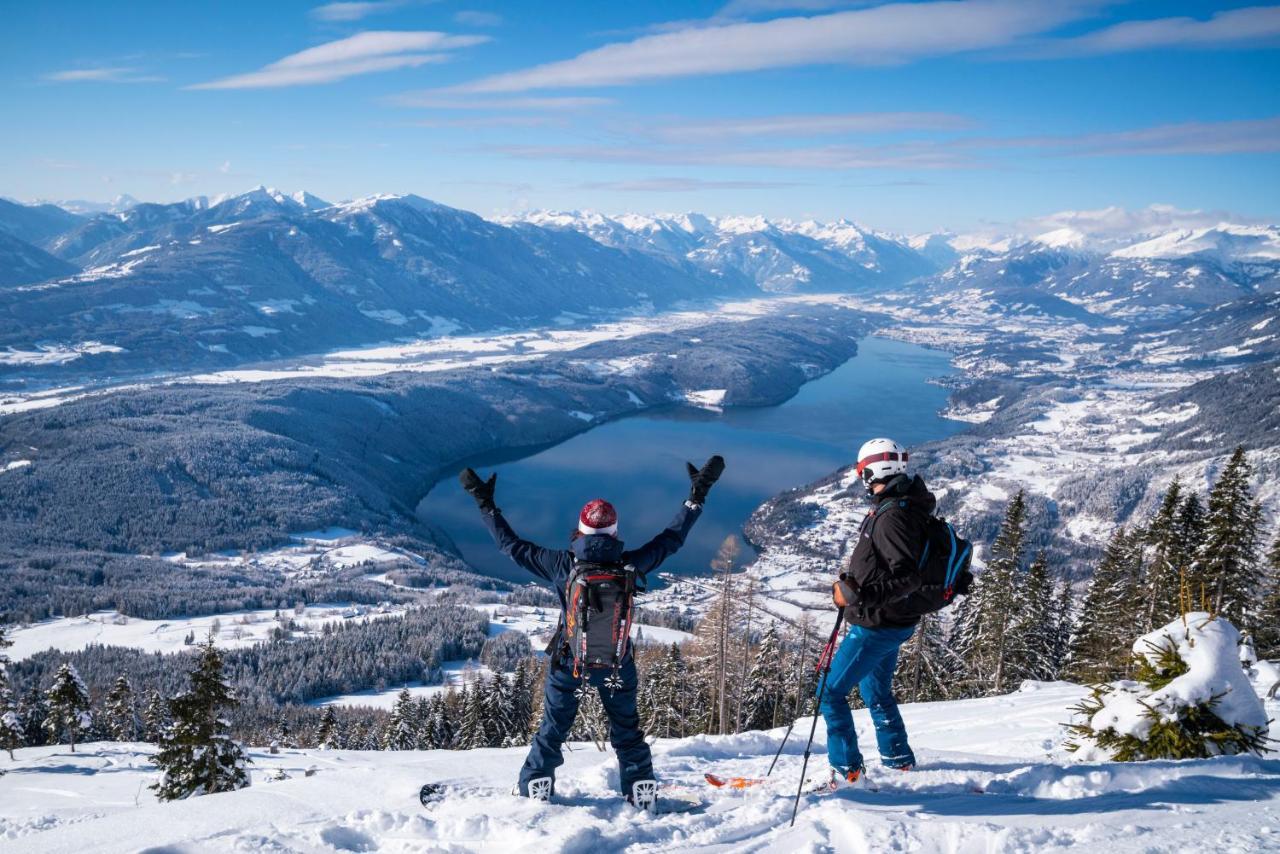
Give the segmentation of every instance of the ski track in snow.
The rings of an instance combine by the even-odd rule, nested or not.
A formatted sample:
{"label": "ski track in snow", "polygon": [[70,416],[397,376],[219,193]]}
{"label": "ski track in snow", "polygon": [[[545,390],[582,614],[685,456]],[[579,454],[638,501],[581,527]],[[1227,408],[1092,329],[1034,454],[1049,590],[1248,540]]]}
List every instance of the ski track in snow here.
{"label": "ski track in snow", "polygon": [[[657,741],[654,765],[665,784],[706,796],[706,807],[688,814],[653,816],[634,813],[616,794],[617,771],[612,754],[575,744],[558,776],[557,802],[545,807],[506,794],[523,760],[524,748],[467,751],[393,752],[286,750],[277,756],[255,749],[250,789],[162,805],[143,787],[155,777],[148,745],[90,744],[70,754],[65,746],[19,750],[17,762],[0,759],[8,774],[0,779],[0,851],[44,852],[421,851],[1023,852],[1080,848],[1110,852],[1244,852],[1280,849],[1280,761],[1245,757],[1133,764],[1073,763],[1054,752],[1059,726],[1084,689],[1065,683],[1027,683],[1020,692],[1002,697],[902,707],[922,767],[906,775],[870,764],[878,790],[804,796],[795,828],[787,828],[808,720],[800,720],[771,783],[741,792],[714,791],[701,782],[703,773],[763,776],[783,731]],[[418,787],[427,781],[450,783],[451,792],[425,811],[415,800]],[[821,722],[810,773],[824,771]],[[872,743],[867,713],[854,713],[865,747]],[[1267,712],[1277,718],[1280,704],[1271,701]],[[288,780],[267,781],[280,768]]]}

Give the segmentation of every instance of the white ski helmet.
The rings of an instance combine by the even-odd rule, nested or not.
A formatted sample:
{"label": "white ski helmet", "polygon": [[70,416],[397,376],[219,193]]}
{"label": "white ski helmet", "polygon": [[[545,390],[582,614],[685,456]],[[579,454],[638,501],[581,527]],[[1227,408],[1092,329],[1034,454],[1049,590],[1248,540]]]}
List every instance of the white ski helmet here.
{"label": "white ski helmet", "polygon": [[884,479],[905,471],[909,454],[905,448],[895,441],[887,438],[877,438],[865,442],[859,450],[856,472],[865,484]]}

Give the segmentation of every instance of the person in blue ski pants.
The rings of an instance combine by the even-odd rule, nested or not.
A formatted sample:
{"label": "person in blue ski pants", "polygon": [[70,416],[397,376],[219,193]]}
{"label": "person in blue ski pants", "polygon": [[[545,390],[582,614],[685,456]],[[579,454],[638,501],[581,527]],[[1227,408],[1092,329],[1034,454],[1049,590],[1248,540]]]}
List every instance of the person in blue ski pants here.
{"label": "person in blue ski pants", "polygon": [[864,758],[860,749],[847,696],[856,685],[874,725],[881,762],[887,767],[907,772],[917,764],[891,687],[900,649],[913,635],[922,614],[914,609],[909,597],[921,587],[919,564],[928,535],[928,518],[936,508],[936,499],[919,476],[906,476],[907,450],[891,439],[872,439],[860,448],[856,470],[866,487],[872,506],[864,519],[846,570],[841,576],[847,632],[833,656],[819,707],[827,727],[827,748],[833,786],[858,782],[865,772]]}
{"label": "person in blue ski pants", "polygon": [[622,683],[606,687],[604,681],[611,676],[611,670],[587,668],[575,676],[572,656],[564,639],[564,612],[567,606],[566,587],[575,561],[633,567],[639,591],[644,589],[644,578],[680,549],[701,513],[707,494],[724,469],[724,459],[714,455],[701,470],[689,465],[690,494],[668,527],[638,549],[626,550],[617,533],[617,514],[611,503],[597,498],[583,507],[569,549],[549,549],[519,538],[493,501],[497,474],[484,481],[469,467],[459,475],[464,489],[476,500],[483,521],[501,551],[520,567],[553,585],[561,601],[561,622],[547,650],[550,657],[544,688],[543,717],[519,776],[519,794],[530,797],[530,782],[545,779],[553,781],[556,769],[563,764],[562,746],[569,737],[580,703],[580,692],[588,687],[596,689],[609,721],[609,737],[619,762],[619,782],[623,795],[630,801],[636,782],[654,780],[650,748],[644,738],[637,709],[638,676],[629,645],[617,675]]}

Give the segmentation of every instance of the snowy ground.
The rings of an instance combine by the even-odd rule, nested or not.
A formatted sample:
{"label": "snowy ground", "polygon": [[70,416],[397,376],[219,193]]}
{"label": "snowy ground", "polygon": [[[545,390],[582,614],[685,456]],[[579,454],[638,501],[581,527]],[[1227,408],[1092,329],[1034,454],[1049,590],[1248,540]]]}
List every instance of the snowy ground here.
{"label": "snowy ground", "polygon": [[[224,648],[246,647],[267,640],[272,629],[279,625],[274,608],[204,616],[151,620],[128,617],[113,611],[103,611],[81,616],[49,619],[12,631],[10,637],[14,644],[6,653],[11,660],[18,661],[46,650],[75,651],[96,644],[133,648],[149,652],[170,653],[188,648],[184,640],[192,634],[197,642],[203,640],[217,623],[216,644]],[[349,603],[320,603],[297,611],[289,608],[279,612],[284,619],[293,621],[301,633],[319,632],[324,624],[353,620],[402,616],[407,605],[373,605]]]}
{"label": "snowy ground", "polygon": [[[253,786],[240,792],[159,805],[144,786],[155,777],[146,745],[92,744],[71,753],[64,747],[19,750],[17,761],[0,760],[0,851],[42,852],[365,851],[406,852],[437,851],[807,851],[1011,852],[1080,849],[1111,852],[1248,852],[1280,849],[1280,761],[1244,757],[1137,764],[1079,764],[1050,755],[1068,709],[1083,693],[1076,685],[1034,684],[1006,697],[903,707],[922,767],[908,775],[870,767],[880,790],[804,797],[796,827],[787,827],[804,741],[793,736],[771,784],[741,793],[719,793],[701,783],[703,772],[755,775],[765,772],[782,731],[656,742],[654,763],[665,784],[705,796],[706,806],[689,814],[652,817],[634,813],[617,798],[613,756],[576,744],[559,776],[557,804],[542,807],[506,794],[523,759],[523,749],[418,752],[284,751],[280,756],[254,751]],[[416,804],[416,790],[425,781],[453,783],[459,791],[427,811]],[[855,715],[865,742],[871,739],[866,712]],[[291,779],[267,781],[281,768]]]}
{"label": "snowy ground", "polygon": [[[83,397],[159,385],[251,383],[322,377],[351,378],[379,376],[396,372],[432,372],[539,359],[549,354],[562,353],[603,341],[623,340],[654,333],[669,333],[713,322],[742,323],[770,314],[788,311],[801,304],[830,304],[858,308],[858,300],[847,296],[821,294],[728,301],[688,309],[633,316],[612,322],[566,327],[588,319],[582,316],[565,317],[565,327],[469,335],[449,335],[333,352],[274,365],[169,377],[146,383],[93,387],[77,385],[0,396],[0,415],[56,406]],[[617,359],[604,362],[583,363],[584,367],[610,373],[624,372],[634,366]],[[693,399],[693,404],[714,404],[715,389],[695,393],[708,399]],[[276,331],[267,327],[254,327],[266,334]]]}

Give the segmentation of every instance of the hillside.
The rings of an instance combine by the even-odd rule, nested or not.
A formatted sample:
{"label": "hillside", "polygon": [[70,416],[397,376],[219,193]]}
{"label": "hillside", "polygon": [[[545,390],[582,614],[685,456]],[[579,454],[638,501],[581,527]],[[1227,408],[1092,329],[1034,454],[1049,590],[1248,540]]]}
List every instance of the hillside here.
{"label": "hillside", "polygon": [[[795,828],[787,827],[809,719],[799,721],[770,784],[742,793],[719,793],[702,783],[702,774],[760,775],[766,772],[783,730],[656,741],[654,767],[672,794],[698,795],[707,802],[693,813],[652,817],[634,813],[617,796],[614,757],[587,744],[575,744],[559,774],[557,803],[543,807],[507,794],[524,756],[524,748],[415,752],[284,750],[280,755],[254,750],[250,789],[162,805],[143,787],[155,777],[148,745],[108,743],[20,750],[17,761],[0,760],[0,844],[32,854],[158,850],[238,851],[249,850],[410,852],[428,849],[539,851],[689,851],[908,850],[918,852],[1036,851],[1077,846],[1114,852],[1257,851],[1274,845],[1280,801],[1280,762],[1247,757],[1129,764],[1072,762],[1055,751],[1060,726],[1083,689],[1067,683],[1027,683],[1015,694],[976,700],[907,705],[901,708],[922,766],[908,775],[870,766],[878,790],[803,797]],[[456,792],[425,811],[417,802],[417,790],[425,781],[450,784]],[[824,730],[820,724],[810,769],[822,774]],[[869,736],[867,712],[859,710],[854,721]],[[1268,711],[1280,717],[1280,703],[1270,701]]]}

